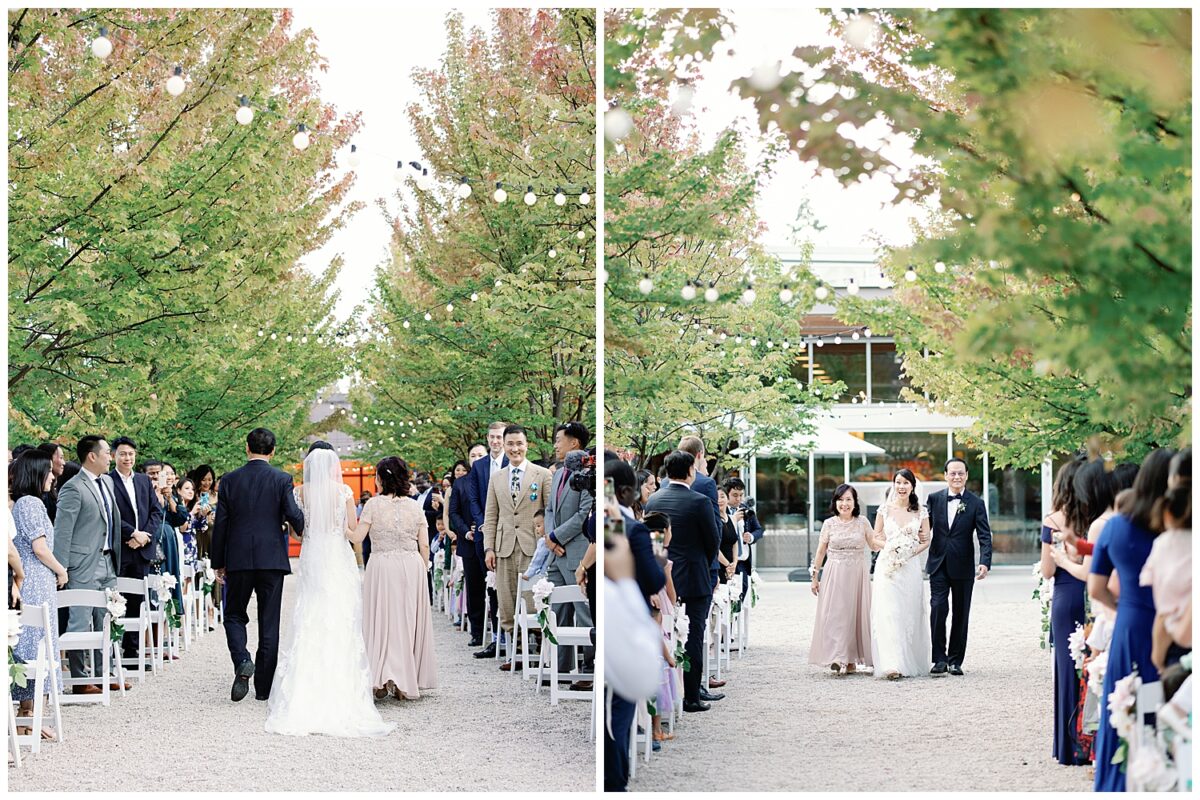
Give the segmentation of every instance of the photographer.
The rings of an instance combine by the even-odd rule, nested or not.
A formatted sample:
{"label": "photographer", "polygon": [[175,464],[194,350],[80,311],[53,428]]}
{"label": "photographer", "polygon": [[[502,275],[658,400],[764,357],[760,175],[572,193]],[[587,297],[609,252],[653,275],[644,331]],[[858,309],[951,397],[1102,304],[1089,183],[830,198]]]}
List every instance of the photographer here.
{"label": "photographer", "polygon": [[764,532],[755,512],[755,502],[753,498],[747,498],[745,484],[740,478],[730,477],[721,485],[728,497],[728,506],[731,512],[730,517],[740,540],[735,551],[737,559],[735,573],[742,576],[742,587],[740,600],[744,601],[749,585],[750,575],[753,569],[753,555],[752,546],[762,539]]}
{"label": "photographer", "polygon": [[[577,420],[557,426],[554,443],[556,458],[564,463],[554,476],[546,502],[545,528],[547,546],[552,554],[547,569],[547,577],[556,586],[575,585],[577,571],[589,544],[584,528],[594,506],[595,484],[594,456],[588,456],[585,449],[591,437],[588,428]],[[589,609],[585,603],[555,605],[554,611],[561,624],[589,627],[594,624]],[[559,669],[561,674],[574,673],[577,660],[574,648],[559,648]],[[584,668],[586,672],[593,672],[594,648],[587,647],[584,652]],[[592,687],[590,680],[571,685],[574,690],[586,690]]]}

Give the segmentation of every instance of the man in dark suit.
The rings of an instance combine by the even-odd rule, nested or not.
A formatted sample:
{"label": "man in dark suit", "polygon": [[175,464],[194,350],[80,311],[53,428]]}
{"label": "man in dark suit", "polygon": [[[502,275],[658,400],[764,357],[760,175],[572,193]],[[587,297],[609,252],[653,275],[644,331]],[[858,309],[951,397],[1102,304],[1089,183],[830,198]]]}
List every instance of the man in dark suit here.
{"label": "man in dark suit", "polygon": [[681,451],[673,451],[666,459],[667,483],[651,496],[645,506],[646,512],[665,512],[671,520],[672,537],[668,552],[672,565],[672,577],[678,599],[685,605],[689,623],[689,634],[686,648],[693,668],[685,673],[684,712],[708,711],[706,700],[720,700],[724,695],[711,693],[702,686],[704,635],[713,593],[711,566],[719,549],[720,531],[709,501],[691,488],[696,476],[695,455]]}
{"label": "man in dark suit", "polygon": [[[699,437],[690,435],[682,438],[677,450],[693,455],[695,464],[695,479],[692,485],[692,491],[699,493],[708,499],[711,505],[718,532],[723,528],[723,521],[720,516],[716,482],[708,474],[708,468],[706,452],[703,441]],[[710,565],[710,575],[713,589],[719,583],[720,562],[715,554]]]}
{"label": "man in dark suit", "polygon": [[[508,424],[498,421],[490,424],[487,435],[488,454],[474,463],[468,476],[468,500],[474,530],[472,535],[481,572],[486,585],[486,550],[483,534],[483,527],[490,480],[510,463],[504,452],[504,431]],[[493,637],[499,628],[498,615],[499,598],[494,588],[485,590],[490,600],[490,611],[489,616],[492,621]],[[478,658],[491,658],[495,656],[497,644],[494,638],[484,649],[473,654]]]}
{"label": "man in dark suit", "polygon": [[745,506],[746,485],[739,477],[730,477],[725,480],[722,486],[727,495],[729,507],[733,512],[733,519],[741,540],[734,554],[739,555],[734,573],[741,576],[742,586],[740,599],[744,601],[749,585],[749,581],[753,568],[753,545],[762,539],[764,531],[752,506]]}
{"label": "man in dark suit", "polygon": [[[991,566],[991,532],[985,505],[981,498],[965,490],[968,466],[963,459],[953,458],[946,462],[944,470],[949,489],[931,494],[927,500],[932,531],[932,536],[926,570],[930,577],[930,594],[932,655],[933,667],[930,675],[961,675],[965,653],[971,596],[974,582],[985,578]],[[976,567],[973,540],[976,536],[980,545],[979,563]],[[946,623],[948,613],[951,618],[949,648],[946,639]]]}
{"label": "man in dark suit", "polygon": [[[485,605],[485,578],[483,561],[479,559],[475,543],[474,522],[470,505],[473,475],[469,472],[454,482],[450,503],[450,524],[458,539],[459,544],[458,551],[463,560],[464,585],[467,601],[467,615],[471,637],[468,647],[478,647],[482,645]],[[468,462],[471,468],[488,453],[484,444],[475,444],[469,449]]]}
{"label": "man in dark suit", "polygon": [[[122,436],[112,441],[115,467],[109,474],[114,490],[114,497],[121,519],[121,560],[119,576],[141,580],[152,571],[152,564],[157,562],[155,543],[163,522],[163,511],[153,483],[147,475],[134,472],[137,448],[133,440]],[[123,636],[122,647],[125,657],[131,658],[137,655],[139,633],[128,632]],[[144,596],[125,594],[128,616],[135,617],[139,615]]]}
{"label": "man in dark suit", "polygon": [[[268,464],[275,451],[275,435],[267,429],[255,428],[247,437],[247,464],[223,476],[213,530],[211,560],[219,582],[227,585],[224,626],[235,673],[230,699],[238,702],[247,694],[250,675],[255,679],[256,700],[268,699],[278,659],[279,624],[284,576],[290,573],[288,538],[284,523],[289,523],[298,535],[303,533],[305,519],[295,501],[292,477]],[[259,637],[255,660],[251,659],[247,647],[248,604],[252,592],[255,596],[258,610]]]}

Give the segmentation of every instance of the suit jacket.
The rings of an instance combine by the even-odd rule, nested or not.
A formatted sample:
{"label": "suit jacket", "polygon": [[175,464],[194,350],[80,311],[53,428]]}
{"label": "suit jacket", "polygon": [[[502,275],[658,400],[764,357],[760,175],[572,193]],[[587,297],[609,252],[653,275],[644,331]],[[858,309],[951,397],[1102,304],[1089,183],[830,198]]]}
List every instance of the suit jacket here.
{"label": "suit jacket", "polygon": [[[478,460],[472,465],[470,473],[465,477],[469,479],[467,483],[468,489],[467,499],[470,519],[477,532],[482,532],[484,522],[490,477],[490,470],[491,458],[490,453],[484,457]],[[477,548],[481,558],[485,550],[483,543],[483,537],[477,535],[475,539]],[[502,468],[508,466],[508,459],[506,455],[502,455]]]}
{"label": "suit jacket", "polygon": [[649,529],[641,522],[623,511],[625,522],[625,531],[634,563],[635,579],[649,607],[651,597],[657,594],[666,584],[666,576],[653,552],[653,544]]}
{"label": "suit jacket", "polygon": [[[133,473],[132,477],[136,502],[136,513],[120,476],[115,469],[109,473],[121,518],[122,568],[133,564],[145,569],[155,557],[155,541],[160,535],[164,514],[150,477],[141,473]],[[128,543],[135,530],[141,530],[151,535],[151,542],[139,548],[128,548]]]}
{"label": "suit jacket", "polygon": [[764,534],[764,530],[761,524],[758,520],[757,514],[745,517],[744,533],[751,533],[752,540],[749,546],[749,556],[744,560],[739,560],[735,572],[748,574],[753,570],[754,550],[753,545],[758,543],[762,538]]}
{"label": "suit jacket", "polygon": [[428,539],[432,551],[432,545],[438,535],[436,521],[441,518],[441,509],[433,507],[433,501],[434,489],[432,488],[425,493],[422,503],[422,508],[426,519]]}
{"label": "suit jacket", "polygon": [[111,518],[106,514],[94,479],[83,469],[63,485],[59,492],[58,509],[54,523],[54,555],[68,570],[68,588],[97,588],[95,577],[107,534],[112,544],[111,554],[113,574],[119,572],[121,553],[121,519],[110,477],[106,474],[99,476],[112,508]]}
{"label": "suit jacket", "polygon": [[950,579],[961,580],[973,578],[975,571],[975,557],[972,536],[977,537],[980,546],[979,563],[990,568],[992,551],[990,526],[985,505],[982,499],[968,491],[964,490],[960,508],[950,526],[947,521],[948,490],[943,489],[930,495],[927,501],[931,525],[932,538],[925,572],[931,575],[945,562]]}
{"label": "suit jacket", "polygon": [[210,548],[212,567],[230,572],[258,570],[269,570],[290,573],[288,554],[288,537],[284,527],[285,520],[300,534],[304,529],[304,517],[295,500],[292,478],[286,473],[269,465],[266,461],[255,459],[225,475],[222,479]]}
{"label": "suit jacket", "polygon": [[473,544],[463,538],[473,525],[473,521],[470,514],[469,499],[470,474],[454,480],[449,503],[449,517],[450,527],[458,537],[458,541],[461,551],[468,544]]}
{"label": "suit jacket", "polygon": [[[710,500],[719,537],[723,522],[720,516],[717,485],[714,479],[705,475],[697,474],[691,486],[692,491],[700,494]],[[711,580],[716,584],[720,570],[720,565],[715,554],[710,564]]]}
{"label": "suit jacket", "polygon": [[672,538],[668,550],[668,555],[672,562],[672,578],[678,597],[711,596],[713,586],[711,565],[719,549],[720,532],[709,502],[704,496],[679,484],[667,483],[651,496],[645,505],[646,511],[666,513],[671,521]]}
{"label": "suit jacket", "polygon": [[594,499],[589,492],[572,489],[569,485],[569,472],[564,468],[554,474],[553,484],[547,497],[546,518],[546,530],[566,550],[563,556],[553,555],[551,563],[558,563],[565,569],[574,572],[582,559],[589,543],[583,531],[594,504]]}
{"label": "suit jacket", "polygon": [[501,558],[511,557],[518,546],[524,555],[532,557],[536,549],[537,538],[534,528],[534,515],[537,510],[544,510],[551,477],[549,470],[526,460],[522,474],[518,499],[514,505],[510,491],[510,479],[511,465],[496,475],[497,479],[489,483],[483,527],[485,550],[491,549]]}

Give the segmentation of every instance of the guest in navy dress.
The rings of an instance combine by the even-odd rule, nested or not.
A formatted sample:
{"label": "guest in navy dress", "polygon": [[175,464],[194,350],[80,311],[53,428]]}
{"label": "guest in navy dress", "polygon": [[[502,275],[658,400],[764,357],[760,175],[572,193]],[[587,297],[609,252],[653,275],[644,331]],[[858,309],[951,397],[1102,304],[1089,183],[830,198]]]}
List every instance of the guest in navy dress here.
{"label": "guest in navy dress", "polygon": [[[1116,683],[1136,669],[1143,683],[1158,681],[1158,672],[1151,659],[1153,625],[1156,613],[1150,587],[1140,586],[1138,578],[1154,544],[1151,522],[1155,502],[1166,493],[1170,460],[1174,452],[1164,448],[1153,451],[1144,461],[1133,486],[1134,498],[1127,510],[1109,521],[1095,545],[1088,589],[1094,601],[1116,608],[1116,617],[1105,674],[1100,722],[1095,748],[1095,791],[1126,791],[1126,775],[1121,764],[1113,765],[1111,761],[1120,744],[1117,732],[1110,724],[1107,703]],[[1120,597],[1116,599],[1108,589],[1108,578],[1115,569],[1119,577]]]}
{"label": "guest in navy dress", "polygon": [[1080,683],[1068,645],[1070,637],[1078,625],[1085,623],[1085,582],[1056,564],[1052,554],[1055,548],[1063,549],[1064,534],[1069,531],[1078,534],[1086,531],[1083,505],[1074,488],[1074,478],[1086,462],[1076,458],[1061,467],[1055,481],[1052,498],[1053,512],[1044,520],[1041,535],[1041,568],[1043,576],[1055,578],[1050,612],[1051,638],[1054,660],[1054,715],[1052,755],[1060,764],[1074,766],[1088,764],[1080,751],[1075,723],[1080,689]]}

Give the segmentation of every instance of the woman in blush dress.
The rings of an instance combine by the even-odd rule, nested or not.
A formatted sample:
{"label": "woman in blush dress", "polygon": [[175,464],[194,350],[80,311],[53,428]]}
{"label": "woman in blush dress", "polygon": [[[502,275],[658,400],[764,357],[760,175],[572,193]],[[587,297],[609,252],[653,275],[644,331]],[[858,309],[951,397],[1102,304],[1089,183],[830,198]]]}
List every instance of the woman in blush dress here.
{"label": "woman in blush dress", "polygon": [[376,465],[376,494],[364,506],[357,530],[351,536],[352,541],[359,542],[369,533],[372,540],[371,559],[365,571],[363,630],[375,696],[380,699],[390,693],[398,699],[416,699],[421,689],[437,688],[437,673],[433,645],[433,627],[426,572],[429,561],[429,547],[426,518],[420,505],[409,496],[410,472],[406,462],[390,455]]}
{"label": "woman in blush dress", "polygon": [[[862,514],[856,491],[849,484],[841,484],[834,492],[831,507],[833,514],[821,527],[818,551],[810,573],[812,577],[811,592],[819,598],[809,657],[810,664],[827,666],[835,672],[855,673],[857,664],[872,666],[870,618],[871,614],[871,592],[867,551],[870,546],[871,527]],[[824,561],[824,574],[819,576]]]}

